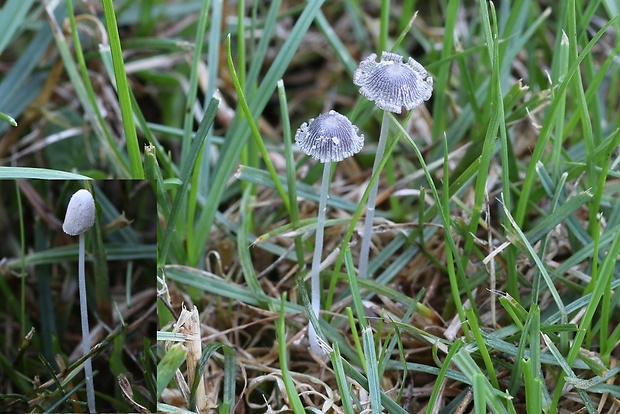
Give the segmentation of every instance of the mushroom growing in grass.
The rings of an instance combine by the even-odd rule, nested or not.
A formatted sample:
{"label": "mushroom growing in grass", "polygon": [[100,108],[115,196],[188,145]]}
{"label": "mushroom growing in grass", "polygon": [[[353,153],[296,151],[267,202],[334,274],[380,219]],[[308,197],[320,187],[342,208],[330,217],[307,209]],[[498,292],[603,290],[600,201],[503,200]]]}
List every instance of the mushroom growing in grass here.
{"label": "mushroom growing in grass", "polygon": [[[335,111],[331,110],[301,125],[295,136],[295,140],[301,150],[311,157],[319,160],[324,166],[320,190],[320,199],[319,203],[315,247],[311,270],[311,303],[314,314],[319,318],[321,289],[319,270],[321,262],[325,217],[331,167],[331,163],[340,161],[351,156],[360,151],[363,145],[364,138],[363,134],[358,135],[358,128],[351,123],[348,118]],[[319,345],[315,329],[310,322],[309,327],[309,339],[311,351],[317,355],[323,355],[324,351]]]}
{"label": "mushroom growing in grass", "polygon": [[[400,114],[403,106],[409,111],[431,98],[433,87],[433,79],[427,73],[424,67],[412,58],[405,63],[402,56],[394,53],[383,52],[380,62],[376,62],[377,54],[372,54],[362,61],[354,73],[353,83],[360,87],[360,93],[370,100],[375,102],[376,106],[384,111],[379,140],[372,172],[374,176],[382,159],[386,144],[389,127],[389,120],[388,111]],[[367,270],[373,221],[374,217],[378,186],[378,180],[369,193],[358,267],[358,273],[361,278],[368,277]]]}
{"label": "mushroom growing in grass", "polygon": [[[95,219],[95,207],[94,200],[90,192],[84,189],[80,189],[71,198],[68,205],[66,215],[63,224],[63,231],[69,235],[74,236],[79,235],[79,248],[78,281],[83,342],[82,340],[84,356],[90,352],[90,337],[88,321],[84,261],[85,261],[84,233],[93,226]],[[93,382],[92,365],[89,357],[84,363],[85,376],[88,408],[90,413],[95,413],[95,399]]]}

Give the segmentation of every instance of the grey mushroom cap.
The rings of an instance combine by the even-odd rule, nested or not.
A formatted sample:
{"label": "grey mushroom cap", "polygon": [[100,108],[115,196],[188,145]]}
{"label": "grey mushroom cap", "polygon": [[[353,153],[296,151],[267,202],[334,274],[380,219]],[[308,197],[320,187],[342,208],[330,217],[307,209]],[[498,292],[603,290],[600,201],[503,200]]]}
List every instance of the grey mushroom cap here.
{"label": "grey mushroom cap", "polygon": [[93,226],[95,218],[95,206],[93,197],[91,193],[84,189],[80,189],[70,198],[62,228],[65,233],[74,236],[78,235],[83,233]]}
{"label": "grey mushroom cap", "polygon": [[375,102],[376,106],[384,110],[400,114],[403,106],[409,111],[431,98],[433,87],[433,80],[421,64],[411,58],[405,63],[402,56],[394,53],[383,52],[380,62],[376,61],[377,55],[373,53],[362,61],[354,73],[353,83],[360,87],[360,93],[370,100]]}
{"label": "grey mushroom cap", "polygon": [[322,114],[315,118],[309,120],[308,123],[303,123],[297,131],[295,136],[295,140],[301,150],[309,156],[319,160],[321,163],[330,162],[337,162],[349,157],[360,151],[363,146],[364,138],[363,134],[358,134],[358,128],[350,122],[348,118],[333,110]]}

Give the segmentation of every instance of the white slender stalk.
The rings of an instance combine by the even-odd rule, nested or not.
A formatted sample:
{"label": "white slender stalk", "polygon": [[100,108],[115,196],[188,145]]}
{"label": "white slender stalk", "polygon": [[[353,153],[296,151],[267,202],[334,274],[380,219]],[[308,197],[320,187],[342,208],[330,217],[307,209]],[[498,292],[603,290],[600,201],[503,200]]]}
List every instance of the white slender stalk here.
{"label": "white slender stalk", "polygon": [[[84,235],[79,233],[79,258],[78,281],[81,319],[83,341],[82,341],[84,356],[90,352],[90,336],[88,320],[88,314],[86,293],[85,270],[85,258]],[[86,384],[87,398],[88,408],[90,413],[96,413],[95,404],[95,399],[92,368],[91,360],[89,357],[84,363],[85,378]]]}
{"label": "white slender stalk", "polygon": [[[311,273],[311,301],[312,309],[318,320],[319,317],[321,292],[320,273],[320,268],[323,246],[325,218],[326,214],[326,209],[329,187],[331,163],[325,161],[320,191],[320,195],[317,224],[315,247],[312,264]],[[325,353],[319,345],[316,331],[311,323],[309,325],[309,340],[311,351],[317,355],[322,355]]]}
{"label": "white slender stalk", "polygon": [[[368,278],[367,272],[372,231],[379,181],[377,180],[375,184],[371,189],[367,202],[367,206],[361,244],[358,271],[359,278]],[[383,157],[386,145],[390,119],[389,118],[388,111],[384,111],[378,145],[372,171],[372,177],[376,174],[380,163]]]}

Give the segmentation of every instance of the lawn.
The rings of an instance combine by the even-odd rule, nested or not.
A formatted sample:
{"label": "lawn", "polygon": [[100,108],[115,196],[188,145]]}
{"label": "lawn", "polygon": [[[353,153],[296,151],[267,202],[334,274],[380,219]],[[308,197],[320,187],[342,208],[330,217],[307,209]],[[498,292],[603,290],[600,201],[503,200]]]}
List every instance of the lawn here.
{"label": "lawn", "polygon": [[[616,0],[514,1],[316,0],[300,1],[142,0],[60,1],[8,0],[0,3],[0,235],[0,288],[8,299],[0,311],[0,412],[87,412],[77,294],[77,241],[59,231],[69,196],[81,187],[94,192],[99,211],[96,229],[86,234],[90,322],[102,330],[91,343],[98,411],[232,413],[486,413],[620,412],[620,288],[620,7]],[[122,210],[133,223],[122,222]]]}

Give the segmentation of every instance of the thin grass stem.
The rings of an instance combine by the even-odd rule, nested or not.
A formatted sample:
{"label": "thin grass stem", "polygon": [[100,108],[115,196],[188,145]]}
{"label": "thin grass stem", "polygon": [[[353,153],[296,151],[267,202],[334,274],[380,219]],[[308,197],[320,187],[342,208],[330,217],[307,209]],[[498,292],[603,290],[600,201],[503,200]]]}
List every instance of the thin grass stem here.
{"label": "thin grass stem", "polygon": [[[289,199],[291,223],[294,229],[298,229],[300,225],[299,212],[299,208],[297,204],[297,196],[295,163],[292,146],[292,141],[290,125],[290,121],[288,113],[288,105],[286,97],[286,93],[283,80],[281,78],[277,83],[279,103],[280,103],[280,112],[283,128],[282,127],[284,142],[284,155],[286,159],[286,167],[287,187]],[[295,250],[297,257],[297,261],[300,270],[305,267],[303,249],[303,245],[301,235],[295,236]]]}
{"label": "thin grass stem", "polygon": [[17,123],[13,117],[4,113],[0,112],[0,120],[4,121],[10,124],[11,126],[16,127],[17,127]]}
{"label": "thin grass stem", "polygon": [[291,403],[294,414],[304,414],[304,409],[303,404],[296,389],[291,373],[288,368],[287,363],[287,349],[285,317],[286,313],[285,309],[285,305],[287,298],[287,292],[283,292],[279,311],[279,315],[276,326],[276,330],[278,342],[278,351],[279,359],[282,375],[282,377],[288,397]]}
{"label": "thin grass stem", "polygon": [[387,51],[387,42],[389,27],[390,4],[390,0],[382,0],[381,4],[380,19],[379,49],[381,51]]}
{"label": "thin grass stem", "polygon": [[20,285],[21,283],[20,292],[20,303],[21,339],[26,335],[26,314],[25,310],[26,298],[26,273],[25,271],[26,267],[25,263],[26,251],[25,233],[24,224],[24,218],[21,199],[21,195],[17,179],[15,182],[16,196],[19,218],[20,240],[20,244],[21,248],[20,253]]}

